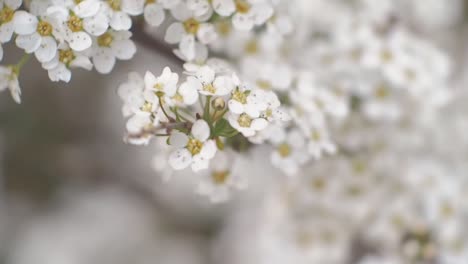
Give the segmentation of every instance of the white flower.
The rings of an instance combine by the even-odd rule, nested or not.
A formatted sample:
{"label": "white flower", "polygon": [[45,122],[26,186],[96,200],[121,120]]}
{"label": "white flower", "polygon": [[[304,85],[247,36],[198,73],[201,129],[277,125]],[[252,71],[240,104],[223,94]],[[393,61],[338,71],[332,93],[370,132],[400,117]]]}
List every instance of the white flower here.
{"label": "white flower", "polygon": [[329,138],[327,128],[322,125],[316,125],[310,127],[309,132],[309,136],[307,146],[309,153],[316,159],[320,159],[324,152],[328,154],[334,154],[336,151],[336,147]]}
{"label": "white flower", "polygon": [[136,46],[130,38],[132,34],[130,31],[120,31],[108,30],[107,32],[99,36],[96,40],[92,50],[92,56],[93,62],[97,71],[103,74],[109,73],[113,68],[117,59],[124,60],[128,60],[132,58],[136,52]]}
{"label": "white flower", "polygon": [[177,85],[179,78],[178,74],[171,71],[169,67],[165,67],[162,73],[159,77],[155,77],[151,72],[147,71],[144,76],[145,90],[151,93],[154,98],[158,96],[154,93],[161,92],[163,96],[172,97],[176,94],[177,90]]}
{"label": "white flower", "polygon": [[233,25],[236,29],[241,30],[251,30],[255,26],[261,25],[267,21],[273,14],[273,9],[271,5],[267,1],[259,0],[261,1],[253,0],[213,0],[213,8],[219,15],[224,16],[230,16],[234,13],[232,20]]}
{"label": "white flower", "polygon": [[9,66],[11,67],[0,66],[0,91],[6,90],[8,88],[15,102],[20,103],[21,103],[21,90],[19,85],[18,76],[18,75],[14,69],[14,67]]}
{"label": "white flower", "polygon": [[175,22],[168,27],[165,36],[165,41],[171,44],[175,44],[179,43],[178,47],[181,54],[189,61],[196,57],[196,41],[195,37],[203,44],[208,44],[215,40],[217,36],[214,26],[209,23],[203,23],[209,18],[208,16],[198,17],[194,14],[193,10],[188,9],[187,5],[181,3],[170,10],[172,14],[179,22]]}
{"label": "white flower", "polygon": [[245,113],[239,114],[229,113],[228,118],[230,125],[241,133],[246,137],[250,137],[255,136],[256,133],[266,128],[268,124],[268,122],[265,118],[257,117],[253,117]]}
{"label": "white flower", "polygon": [[55,57],[50,61],[42,64],[42,67],[47,70],[50,80],[56,82],[60,81],[69,82],[71,78],[71,72],[70,68],[80,68],[88,70],[92,69],[93,65],[88,57],[78,52],[74,51],[68,47],[69,46],[64,43],[59,46],[58,52]]}
{"label": "white flower", "polygon": [[104,5],[104,12],[108,18],[110,27],[115,30],[119,31],[120,30],[129,30],[132,25],[132,21],[130,15],[137,15],[141,14],[141,7],[144,2],[140,0],[110,0],[106,1],[103,1]]}
{"label": "white flower", "polygon": [[231,192],[235,189],[245,189],[247,186],[247,178],[235,170],[236,164],[234,153],[225,152],[221,152],[213,159],[207,172],[200,175],[200,181],[197,187],[197,193],[208,196],[213,203],[226,202],[231,196]]}
{"label": "white flower", "polygon": [[186,4],[188,9],[192,10],[193,14],[197,17],[200,17],[205,16],[210,17],[213,11],[210,1],[212,0],[186,0]]}
{"label": "white flower", "polygon": [[195,78],[192,78],[191,84],[202,94],[207,95],[212,95],[223,96],[229,94],[233,88],[233,84],[232,79],[228,76],[221,75],[217,75],[215,71],[211,67],[207,66],[202,66],[197,70],[195,74]]}
{"label": "white flower", "polygon": [[108,19],[104,12],[101,11],[103,7],[102,2],[94,0],[86,0],[75,6],[70,10],[64,6],[58,5],[47,8],[47,13],[57,21],[57,33],[53,33],[57,39],[66,41],[73,50],[82,51],[92,46],[92,40],[91,36],[100,36],[108,29],[109,23]]}
{"label": "white flower", "polygon": [[12,37],[14,30],[14,18],[16,10],[21,6],[23,0],[1,0],[0,3],[0,43],[5,43],[10,41]]}
{"label": "white flower", "polygon": [[272,135],[273,137],[269,139],[275,143],[275,149],[272,154],[271,157],[272,164],[276,167],[282,170],[286,175],[291,176],[295,175],[299,171],[300,167],[304,164],[309,160],[309,156],[305,147],[305,140],[304,136],[300,130],[295,129],[287,133],[283,130],[279,133]]}
{"label": "white flower", "polygon": [[145,86],[144,81],[142,76],[135,72],[128,73],[128,80],[120,85],[118,89],[118,94],[121,99],[124,103],[122,109],[122,113],[125,118],[141,111],[151,112],[150,113],[155,111],[158,105],[156,104],[153,105],[145,100],[144,92]]}
{"label": "white flower", "polygon": [[179,148],[170,155],[169,160],[169,164],[176,170],[181,170],[191,165],[192,170],[196,172],[208,168],[210,160],[215,156],[217,149],[215,141],[209,139],[210,135],[210,129],[205,120],[197,120],[193,125],[189,136],[179,132],[174,132],[171,136],[169,141],[171,145]]}
{"label": "white flower", "polygon": [[57,43],[53,35],[56,30],[53,25],[54,23],[50,17],[43,17],[39,19],[35,16],[25,11],[17,11],[14,18],[15,32],[19,35],[16,39],[16,45],[25,50],[26,53],[34,53],[38,61],[43,63],[52,60],[55,56],[57,52]]}
{"label": "white flower", "polygon": [[179,106],[192,105],[198,101],[199,95],[197,87],[198,83],[199,84],[196,78],[189,76],[185,82],[184,82],[179,86],[175,95],[171,97],[172,101],[171,103],[173,103]]}

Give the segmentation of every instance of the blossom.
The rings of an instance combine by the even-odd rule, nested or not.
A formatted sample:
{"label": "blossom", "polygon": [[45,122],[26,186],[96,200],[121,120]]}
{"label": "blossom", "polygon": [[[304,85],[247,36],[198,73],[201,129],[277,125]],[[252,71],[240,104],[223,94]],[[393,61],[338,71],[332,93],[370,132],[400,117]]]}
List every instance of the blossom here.
{"label": "blossom", "polygon": [[97,71],[103,74],[109,73],[113,68],[117,59],[124,60],[128,60],[132,58],[136,52],[136,47],[132,40],[130,40],[132,33],[128,31],[120,31],[108,30],[108,31],[96,38],[95,44],[92,50],[92,59]]}
{"label": "blossom", "polygon": [[150,92],[152,97],[156,99],[157,95],[154,93],[160,92],[164,96],[171,97],[175,95],[177,91],[177,85],[179,78],[178,74],[171,71],[169,67],[165,67],[161,75],[156,78],[151,72],[147,71],[144,77],[145,89]]}
{"label": "blossom", "polygon": [[55,56],[57,52],[57,43],[53,35],[54,31],[55,31],[52,18],[48,17],[42,17],[40,20],[35,16],[25,11],[17,11],[14,18],[15,31],[18,35],[16,42],[17,46],[25,50],[26,53],[34,53],[38,61],[43,63],[52,60]]}
{"label": "blossom", "polygon": [[230,16],[233,14],[232,18],[232,22],[234,27],[239,30],[251,30],[255,26],[261,25],[267,21],[273,14],[273,9],[271,5],[266,1],[244,0],[213,0],[213,8],[219,15],[224,16]]}
{"label": "blossom", "polygon": [[47,70],[50,80],[56,82],[60,81],[69,82],[71,78],[71,72],[70,68],[80,68],[88,70],[91,70],[93,66],[90,59],[85,55],[75,51],[71,49],[64,43],[59,46],[58,51],[54,58],[50,61],[42,64],[42,67]]}
{"label": "blossom", "polygon": [[10,41],[14,32],[15,28],[14,22],[14,18],[16,11],[22,4],[22,0],[2,0],[0,3],[0,43],[4,43]]}
{"label": "blossom", "polygon": [[191,165],[192,170],[196,172],[208,168],[210,160],[214,157],[217,149],[215,141],[210,139],[210,129],[208,123],[205,121],[200,119],[193,124],[190,135],[178,132],[174,132],[169,139],[170,144],[178,149],[169,155],[169,164],[176,170],[181,170]]}
{"label": "blossom", "polygon": [[296,129],[287,132],[283,130],[278,132],[269,139],[274,142],[275,149],[271,155],[271,161],[274,166],[280,169],[289,176],[293,176],[298,173],[299,169],[303,165],[308,161],[309,157],[308,153],[304,146],[306,142],[305,138],[302,132]]}
{"label": "blossom", "polygon": [[0,91],[4,90],[9,89],[12,97],[16,103],[21,103],[21,90],[19,85],[18,76],[17,72],[16,72],[14,67],[10,66],[9,67],[1,66],[0,67]]}
{"label": "blossom", "polygon": [[255,136],[256,133],[266,128],[269,122],[264,118],[260,117],[252,117],[246,113],[238,114],[230,113],[228,116],[228,120],[231,126],[237,130],[241,133],[246,137],[250,137]]}
{"label": "blossom", "polygon": [[234,153],[221,152],[213,159],[208,170],[200,175],[200,179],[196,190],[200,195],[208,196],[213,203],[226,202],[231,196],[232,189],[245,189],[247,185],[246,177],[236,171],[236,162],[232,160]]}
{"label": "blossom", "polygon": [[191,83],[201,94],[206,95],[210,95],[223,96],[228,94],[232,90],[233,86],[232,80],[231,80],[230,76],[221,75],[217,75],[215,71],[211,67],[207,66],[201,66],[195,73],[194,78],[188,77],[191,79]]}
{"label": "blossom", "polygon": [[216,33],[214,27],[211,23],[206,23],[204,22],[210,18],[206,16],[197,17],[193,10],[188,9],[186,5],[182,3],[171,9],[171,13],[178,22],[172,23],[167,29],[165,36],[165,41],[171,44],[179,44],[178,46],[179,50],[187,60],[192,60],[196,55],[196,51],[195,47],[197,40],[206,45],[216,39]]}
{"label": "blossom", "polygon": [[109,21],[105,13],[100,11],[102,7],[102,2],[91,0],[86,0],[75,6],[73,6],[71,11],[66,6],[58,5],[47,8],[47,13],[56,20],[55,25],[56,23],[57,32],[53,35],[58,39],[66,41],[71,48],[76,51],[82,51],[92,46],[92,40],[91,36],[98,36],[104,33],[108,29]]}

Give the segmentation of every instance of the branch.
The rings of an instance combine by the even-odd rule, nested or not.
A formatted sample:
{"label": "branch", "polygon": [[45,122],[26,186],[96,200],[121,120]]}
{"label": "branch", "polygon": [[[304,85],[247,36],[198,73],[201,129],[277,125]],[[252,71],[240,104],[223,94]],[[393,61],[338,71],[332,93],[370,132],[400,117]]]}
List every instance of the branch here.
{"label": "branch", "polygon": [[163,41],[159,39],[153,37],[147,33],[146,33],[144,29],[145,25],[143,22],[137,22],[132,29],[133,36],[133,40],[143,46],[157,52],[167,59],[172,61],[178,64],[182,64],[185,62],[174,54],[171,47]]}

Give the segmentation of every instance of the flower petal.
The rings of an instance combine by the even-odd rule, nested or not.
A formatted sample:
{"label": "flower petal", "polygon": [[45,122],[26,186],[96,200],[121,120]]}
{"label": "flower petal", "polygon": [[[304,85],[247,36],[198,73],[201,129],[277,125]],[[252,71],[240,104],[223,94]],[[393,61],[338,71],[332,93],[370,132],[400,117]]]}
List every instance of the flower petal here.
{"label": "flower petal", "polygon": [[199,119],[193,125],[191,131],[192,135],[197,139],[203,142],[207,140],[209,138],[210,134],[210,130],[209,126],[205,120]]}
{"label": "flower petal", "polygon": [[185,30],[182,24],[180,23],[173,23],[167,28],[165,36],[165,41],[169,43],[170,44],[175,44],[180,42],[185,33]]}
{"label": "flower petal", "polygon": [[93,62],[97,71],[100,73],[105,74],[109,73],[113,68],[116,60],[115,57],[110,49],[103,48],[105,49],[100,49],[93,57]]}
{"label": "flower petal", "polygon": [[38,61],[41,62],[47,62],[53,59],[57,53],[57,44],[54,38],[50,37],[43,37],[40,45],[36,51],[35,50],[35,55]]}
{"label": "flower petal", "polygon": [[17,34],[22,35],[31,34],[36,31],[38,21],[37,17],[25,11],[20,10],[15,13],[13,21],[14,25],[15,31]]}
{"label": "flower petal", "polygon": [[92,40],[91,38],[87,33],[83,32],[75,32],[70,35],[68,41],[70,48],[76,51],[82,51],[92,46]]}
{"label": "flower petal", "polygon": [[132,41],[128,39],[127,40],[123,40],[114,42],[111,48],[114,52],[114,54],[118,59],[123,60],[128,60],[132,58],[136,52],[136,47],[133,41]]}
{"label": "flower petal", "polygon": [[175,170],[180,170],[184,169],[189,166],[192,162],[192,156],[190,152],[186,149],[184,148],[175,151],[169,155],[169,165]]}
{"label": "flower petal", "polygon": [[144,16],[145,20],[149,25],[153,26],[157,26],[161,25],[165,18],[165,14],[164,10],[161,5],[157,4],[150,4],[145,7],[144,12]]}
{"label": "flower petal", "polygon": [[175,147],[178,148],[182,148],[186,146],[188,142],[189,139],[187,135],[183,133],[176,131],[172,133],[169,139],[169,141],[170,145]]}
{"label": "flower petal", "polygon": [[16,45],[21,48],[25,50],[26,53],[31,53],[37,50],[41,43],[41,38],[39,34],[35,33],[34,34],[26,35],[19,35],[16,39]]}

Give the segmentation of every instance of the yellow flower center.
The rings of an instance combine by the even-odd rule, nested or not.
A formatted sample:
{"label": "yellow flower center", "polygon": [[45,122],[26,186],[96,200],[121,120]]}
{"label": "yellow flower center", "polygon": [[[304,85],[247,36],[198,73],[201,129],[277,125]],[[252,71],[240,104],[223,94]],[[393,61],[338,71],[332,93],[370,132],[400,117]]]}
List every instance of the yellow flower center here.
{"label": "yellow flower center", "polygon": [[388,97],[390,93],[389,92],[388,88],[384,85],[379,85],[375,91],[375,97],[382,100]]}
{"label": "yellow flower center", "polygon": [[258,53],[259,47],[258,49],[258,44],[256,40],[249,40],[245,45],[245,52],[248,54],[254,54]]}
{"label": "yellow flower center", "polygon": [[68,21],[67,20],[67,24],[69,28],[72,32],[78,32],[83,31],[83,23],[82,19],[75,15],[71,15]]}
{"label": "yellow flower center", "polygon": [[192,155],[196,155],[200,153],[203,146],[203,143],[197,139],[191,138],[188,142],[187,147],[186,147],[188,150]]}
{"label": "yellow flower center", "polygon": [[237,0],[235,1],[236,7],[237,12],[246,14],[250,9],[251,7],[250,5],[247,1],[243,0]]}
{"label": "yellow flower center", "polygon": [[366,166],[365,162],[358,160],[352,162],[352,168],[355,173],[361,174],[365,172],[366,170]]}
{"label": "yellow flower center", "polygon": [[321,136],[320,132],[316,131],[313,131],[311,134],[311,139],[314,141],[319,141],[321,140]]}
{"label": "yellow flower center", "polygon": [[217,30],[220,35],[226,37],[224,36],[228,36],[231,31],[231,25],[229,21],[230,20],[222,20],[218,22],[217,21],[216,26]]}
{"label": "yellow flower center", "polygon": [[156,2],[156,0],[146,0],[145,3],[146,5],[151,4],[157,3]]}
{"label": "yellow flower center", "polygon": [[49,23],[45,21],[40,21],[37,26],[36,32],[37,31],[41,36],[50,36],[52,33],[53,28],[50,23]]}
{"label": "yellow flower center", "polygon": [[177,102],[179,103],[183,103],[183,97],[178,93],[176,93],[173,97],[172,99]]}
{"label": "yellow flower center", "polygon": [[449,218],[453,216],[455,211],[454,209],[449,203],[445,202],[445,203],[441,205],[440,210],[441,215],[446,218]]}
{"label": "yellow flower center", "polygon": [[241,127],[250,127],[250,126],[252,122],[252,119],[246,114],[244,113],[240,115],[238,119],[238,122]]}
{"label": "yellow flower center", "polygon": [[244,92],[242,92],[237,89],[232,93],[232,99],[237,101],[243,104],[246,104],[247,102],[247,94]]}
{"label": "yellow flower center", "polygon": [[383,62],[387,63],[393,60],[393,55],[390,50],[386,49],[382,51],[380,55],[381,59]]}
{"label": "yellow flower center", "polygon": [[63,63],[68,66],[75,58],[75,56],[72,50],[70,49],[66,50],[59,50],[59,61]]}
{"label": "yellow flower center", "polygon": [[286,143],[283,143],[279,145],[277,150],[280,155],[280,156],[284,158],[289,156],[291,153],[291,149],[290,145]]}
{"label": "yellow flower center", "polygon": [[258,80],[256,83],[259,88],[266,90],[270,90],[272,86],[270,82],[265,80]]}
{"label": "yellow flower center", "polygon": [[147,101],[146,101],[141,108],[141,111],[146,112],[152,112],[153,107],[152,103],[151,103]]}
{"label": "yellow flower center", "polygon": [[192,18],[189,19],[183,22],[183,25],[186,32],[190,34],[196,34],[200,26],[200,24],[196,19]]}
{"label": "yellow flower center", "polygon": [[11,21],[13,21],[12,20],[14,16],[14,10],[5,5],[4,6],[2,10],[0,10],[0,25],[7,23]]}
{"label": "yellow flower center", "polygon": [[204,84],[203,90],[208,92],[211,93],[215,93],[216,91],[216,90],[212,84],[210,83],[205,85]]}
{"label": "yellow flower center", "polygon": [[214,183],[218,185],[224,184],[229,177],[229,173],[230,174],[228,170],[224,171],[216,171],[212,172],[211,176]]}
{"label": "yellow flower center", "polygon": [[113,37],[108,31],[97,38],[97,42],[99,46],[104,47],[110,47],[110,46],[112,43],[114,38]]}
{"label": "yellow flower center", "polygon": [[121,7],[121,0],[107,0],[107,2],[111,8],[112,9],[115,11],[120,11]]}
{"label": "yellow flower center", "polygon": [[317,178],[312,180],[311,185],[312,189],[316,190],[320,190],[319,191],[324,189],[325,188],[327,184],[325,180],[321,178]]}

